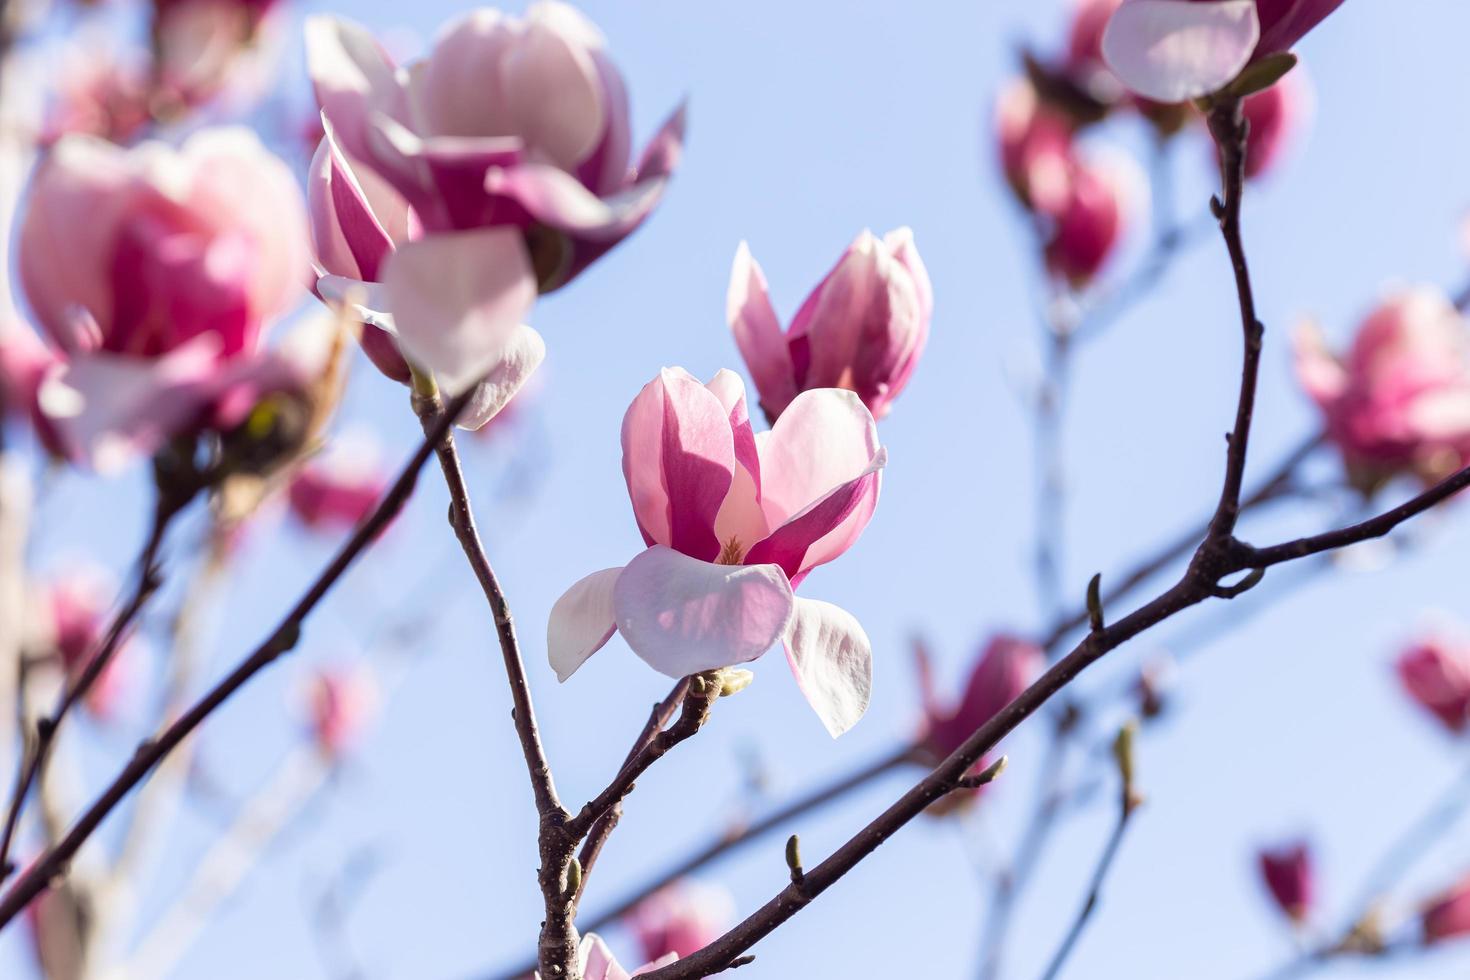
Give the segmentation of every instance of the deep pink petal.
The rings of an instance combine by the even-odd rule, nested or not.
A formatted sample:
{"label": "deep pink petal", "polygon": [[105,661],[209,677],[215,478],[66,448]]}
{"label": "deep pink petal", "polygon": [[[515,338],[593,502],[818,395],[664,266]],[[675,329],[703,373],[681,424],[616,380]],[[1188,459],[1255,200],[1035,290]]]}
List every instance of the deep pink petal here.
{"label": "deep pink petal", "polygon": [[785,410],[770,431],[757,437],[762,473],[762,504],[770,526],[776,527],[842,485],[864,474],[880,450],[875,422],[857,395],[846,390],[818,389],[801,393]]}
{"label": "deep pink petal", "polygon": [[727,320],[759,394],[761,406],[769,418],[778,417],[796,395],[796,387],[788,345],[777,316],[769,300],[767,282],[761,269],[751,255],[747,244],[742,241],[737,249],[727,296]]}
{"label": "deep pink petal", "polygon": [[654,546],[636,557],[625,569],[615,585],[614,599],[617,627],[631,648],[654,669],[676,678],[703,671],[751,661],[761,656],[784,634],[792,615],[794,597],[785,574],[776,565],[720,565],[695,559],[663,546]]}
{"label": "deep pink petal", "polygon": [[881,471],[886,462],[886,452],[880,447],[868,468],[858,477],[838,487],[780,526],[750,549],[744,560],[751,563],[773,563],[779,565],[797,586],[806,572],[818,565],[833,560],[853,545],[866,527],[877,504],[881,482]]}

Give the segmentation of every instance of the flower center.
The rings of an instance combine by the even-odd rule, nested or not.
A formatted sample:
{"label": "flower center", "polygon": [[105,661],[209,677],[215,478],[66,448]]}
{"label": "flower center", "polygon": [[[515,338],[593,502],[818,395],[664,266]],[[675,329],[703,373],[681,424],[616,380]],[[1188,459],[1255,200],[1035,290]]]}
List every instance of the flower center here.
{"label": "flower center", "polygon": [[744,549],[737,536],[733,536],[724,543],[716,563],[723,565],[741,565],[744,554]]}

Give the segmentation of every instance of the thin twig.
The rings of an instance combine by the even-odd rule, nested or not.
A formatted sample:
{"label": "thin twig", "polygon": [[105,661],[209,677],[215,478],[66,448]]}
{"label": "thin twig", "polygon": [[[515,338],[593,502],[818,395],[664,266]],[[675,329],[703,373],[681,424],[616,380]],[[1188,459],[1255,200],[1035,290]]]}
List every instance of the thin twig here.
{"label": "thin twig", "polygon": [[11,855],[25,800],[45,767],[59,727],[75,705],[84,699],[110,662],[149,600],[163,583],[158,561],[163,541],[170,523],[198,492],[198,484],[171,493],[161,482],[149,532],[137,563],[137,579],[131,594],[115,616],[100,645],[77,676],[66,684],[57,705],[50,714],[37,720],[31,731],[9,802],[3,831],[0,835],[0,882],[4,881],[12,870]]}
{"label": "thin twig", "polygon": [[1132,807],[1122,807],[1090,881],[1086,897],[1063,940],[1042,976],[1042,980],[1055,980],[1060,974],[1062,969],[1094,912],[1100,898],[1102,886],[1114,863],[1124,836],[1131,821]]}
{"label": "thin twig", "polygon": [[473,389],[450,403],[426,439],[405,466],[371,515],[360,525],[304,595],[277,626],[273,633],[231,672],[155,738],[141,743],[128,763],[80,817],[64,838],[38,858],[0,899],[0,929],[4,928],[55,878],[64,874],[72,858],[107,817],[154,768],[207,718],[258,673],[296,645],[305,620],[360,555],[400,511],[414,489],[420,470],[435,450],[435,446],[469,404]]}

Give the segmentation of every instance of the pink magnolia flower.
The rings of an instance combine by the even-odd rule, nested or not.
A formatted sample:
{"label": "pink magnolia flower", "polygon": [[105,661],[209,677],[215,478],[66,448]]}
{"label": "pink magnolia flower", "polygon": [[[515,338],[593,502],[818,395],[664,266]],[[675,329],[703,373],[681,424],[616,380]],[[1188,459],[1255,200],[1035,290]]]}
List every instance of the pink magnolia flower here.
{"label": "pink magnolia flower", "polygon": [[785,334],[769,299],[765,276],[743,241],[737,251],[727,298],[727,318],[757,388],[761,406],[769,419],[775,420],[801,391],[835,387],[855,392],[875,418],[884,418],[912,375],[927,340],[933,304],[931,283],[908,228],[900,228],[878,239],[865,229],[801,306]]}
{"label": "pink magnolia flower", "polygon": [[548,658],[563,682],[616,632],[652,667],[674,678],[756,660],[780,639],[802,691],[834,738],[852,726],[867,709],[871,684],[870,642],[855,618],[835,605],[796,597],[793,591],[813,568],[837,558],[857,541],[876,507],[886,452],[879,444],[872,416],[853,392],[829,389],[806,390],[792,401],[769,432],[755,435],[748,419],[743,382],[723,369],[706,386],[681,369],[664,369],[635,399],[622,422],[623,468],[638,525],[649,548],[624,567],[599,570],[572,586],[553,607],[548,627]]}
{"label": "pink magnolia flower", "polygon": [[1108,64],[1126,87],[1148,98],[1169,104],[1212,94],[1230,83],[1253,61],[1288,50],[1339,6],[1344,0],[1125,0],[1109,21],[1101,45]]}
{"label": "pink magnolia flower", "polygon": [[1128,176],[1116,166],[1109,163],[1094,163],[1078,159],[1071,162],[1064,193],[1051,216],[1051,225],[1044,251],[1047,268],[1055,275],[1078,288],[1086,285],[1099,273],[1116,251],[1126,226],[1132,193]]}
{"label": "pink magnolia flower", "polygon": [[1263,175],[1278,161],[1286,148],[1305,123],[1311,105],[1304,67],[1300,66],[1271,86],[1246,98],[1243,104],[1243,112],[1250,125],[1249,138],[1245,164],[1246,177],[1253,178]]}
{"label": "pink magnolia flower", "polygon": [[1470,933],[1470,877],[1467,877],[1434,898],[1423,908],[1421,915],[1424,943],[1433,943]]}
{"label": "pink magnolia flower", "polygon": [[[44,620],[38,624],[40,635],[37,640],[55,656],[68,682],[72,681],[85,669],[99,649],[108,625],[114,590],[107,576],[96,569],[83,566],[69,569],[45,586],[39,599]],[[96,679],[84,701],[86,708],[101,720],[113,717],[128,687],[131,655],[126,639]]]}
{"label": "pink magnolia flower", "polygon": [[1470,338],[1464,320],[1445,295],[1431,286],[1397,292],[1381,303],[1360,326],[1344,362],[1330,355],[1320,329],[1311,324],[1301,328],[1296,339],[1296,372],[1301,385],[1324,413],[1329,438],[1337,445],[1356,484],[1370,490],[1397,473],[1412,472],[1431,482],[1470,460]]}
{"label": "pink magnolia flower", "polygon": [[376,443],[348,437],[338,440],[322,454],[307,461],[293,474],[286,496],[292,513],[305,527],[315,529],[351,529],[373,511],[389,483],[389,477],[382,466]]}
{"label": "pink magnolia flower", "polygon": [[91,134],[116,143],[129,142],[152,122],[146,65],[123,58],[100,44],[80,44],[64,53],[55,97],[47,113],[41,139],[42,145],[50,145],[67,133]]}
{"label": "pink magnolia flower", "polygon": [[[433,371],[441,384],[455,393],[478,381],[477,397],[458,423],[464,428],[479,429],[506,406],[544,359],[545,349],[541,335],[517,321],[534,299],[534,285],[525,273],[521,244],[514,234],[494,239],[506,254],[494,273],[469,277],[441,275],[436,286],[433,254],[414,250],[423,240],[423,227],[414,208],[375,171],[351,164],[329,129],[316,150],[307,184],[312,236],[322,277],[317,292],[331,303],[346,303],[361,323],[360,340],[365,353],[387,377],[405,384],[411,381],[410,359],[424,372]],[[392,266],[402,275],[419,281],[433,301],[455,309],[480,307],[480,320],[459,331],[441,315],[414,314],[399,321],[388,311],[393,302],[390,291],[417,287],[388,279]],[[401,248],[409,264],[397,263]]]}
{"label": "pink magnolia flower", "polygon": [[[647,964],[630,973],[620,966],[602,939],[594,933],[589,932],[583,938],[579,948],[579,970],[583,980],[628,980],[677,961],[679,957],[675,952]],[[536,980],[540,980],[540,973],[535,973]]]}
{"label": "pink magnolia flower", "polygon": [[1024,691],[1041,672],[1045,665],[1044,653],[1034,643],[1003,632],[990,639],[975,662],[963,693],[958,701],[946,703],[937,690],[927,652],[921,643],[915,648],[924,718],[922,745],[925,755],[936,761],[944,759],[957,749],[976,731]]}
{"label": "pink magnolia flower", "polygon": [[686,881],[678,881],[660,890],[639,904],[629,916],[627,924],[640,944],[645,960],[655,960],[672,953],[681,958],[688,957],[721,936],[731,923],[734,915],[734,902],[727,891]]}
{"label": "pink magnolia flower", "polygon": [[307,689],[307,708],[311,734],[317,746],[328,759],[336,759],[355,746],[378,708],[378,689],[371,673],[363,667],[338,666],[318,669],[309,678]]}
{"label": "pink magnolia flower", "polygon": [[1069,119],[1042,100],[1031,81],[1023,78],[1015,80],[1003,89],[996,105],[997,138],[1003,172],[1011,188],[1022,205],[1038,213],[1055,213],[1064,206],[1068,192],[1073,155],[1073,131]]}
{"label": "pink magnolia flower", "polygon": [[1401,654],[1396,663],[1396,668],[1405,690],[1416,702],[1431,713],[1453,733],[1463,733],[1470,722],[1470,651],[1463,644],[1453,643],[1442,638],[1430,637],[1412,645]]}
{"label": "pink magnolia flower", "polygon": [[1104,34],[1111,17],[1124,0],[1075,0],[1068,34],[1066,64],[1072,71],[1090,71],[1105,66],[1102,44]]}
{"label": "pink magnolia flower", "polygon": [[309,65],[319,103],[346,159],[376,172],[413,207],[427,234],[401,246],[381,271],[389,310],[399,322],[429,319],[423,331],[452,335],[461,347],[489,350],[514,327],[539,291],[560,287],[637,228],[657,204],[680,155],[684,114],[677,110],[630,169],[631,136],[627,93],[598,30],[572,7],[554,1],[533,4],[522,20],[491,9],[474,10],[447,26],[427,58],[406,70],[398,67],[362,27],[320,16],[307,21],[306,36]]}
{"label": "pink magnolia flower", "polygon": [[1275,902],[1289,918],[1298,923],[1304,922],[1310,914],[1314,899],[1314,877],[1310,850],[1304,841],[1280,847],[1262,849],[1257,858],[1263,881]]}
{"label": "pink magnolia flower", "polygon": [[155,0],[151,31],[155,56],[154,101],[166,100],[174,104],[160,107],[167,111],[178,111],[221,100],[246,105],[259,100],[276,80],[280,46],[274,18],[269,17],[279,0]]}
{"label": "pink magnolia flower", "polygon": [[266,324],[290,308],[301,294],[307,264],[305,210],[289,169],[245,129],[200,130],[178,150],[152,141],[126,150],[92,137],[73,135],[59,141],[36,172],[20,234],[20,277],[33,312],[67,363],[40,388],[40,403],[73,454],[101,469],[115,468],[132,453],[150,453],[173,435],[207,421],[224,428],[238,423],[255,403],[255,395],[292,382],[287,365],[258,355]]}

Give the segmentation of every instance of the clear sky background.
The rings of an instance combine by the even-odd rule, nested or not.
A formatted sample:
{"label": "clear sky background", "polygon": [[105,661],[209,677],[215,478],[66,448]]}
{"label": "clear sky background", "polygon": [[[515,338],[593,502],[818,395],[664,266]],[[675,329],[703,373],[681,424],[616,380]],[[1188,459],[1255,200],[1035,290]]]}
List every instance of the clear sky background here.
{"label": "clear sky background", "polygon": [[[544,662],[543,627],[554,599],[585,572],[626,562],[641,547],[618,466],[620,417],[635,392],[665,364],[703,376],[740,363],[722,316],[730,261],[742,238],[765,267],[779,312],[788,317],[857,231],[911,225],[937,294],[931,341],[915,378],[880,431],[891,457],[878,514],[858,547],[802,587],[857,614],[875,643],[874,704],[859,726],[834,744],[803,702],[779,652],[755,664],[756,684],[718,706],[709,728],[643,778],[590,884],[589,913],[718,831],[738,813],[752,756],[768,771],[772,801],[880,755],[912,732],[919,716],[907,638],[922,629],[953,689],[990,631],[1042,627],[1029,567],[1035,494],[1025,387],[1038,368],[1036,259],[996,168],[990,112],[998,87],[1016,71],[1015,42],[1060,45],[1063,3],[587,1],[628,81],[640,137],[685,95],[691,100],[688,151],[664,204],[640,232],[533,314],[550,347],[540,394],[518,430],[465,449],[488,547],[521,626],[544,736],[564,798],[577,803],[602,788],[666,683],[615,640],[564,686]],[[1279,569],[1247,600],[1201,606],[1112,654],[1082,685],[1107,689],[1161,650],[1184,654],[1173,710],[1139,745],[1140,786],[1148,795],[1067,975],[1076,978],[1247,980],[1286,960],[1293,944],[1256,880],[1256,845],[1307,832],[1317,842],[1325,923],[1336,927],[1381,850],[1459,774],[1466,754],[1402,697],[1389,666],[1400,645],[1436,616],[1469,616],[1464,558],[1470,535],[1463,504],[1422,523],[1406,555],[1362,562],[1301,584]],[[346,937],[372,979],[468,980],[529,954],[540,917],[532,808],[491,623],[443,518],[444,493],[429,477],[406,515],[311,621],[299,653],[252,684],[204,732],[204,766],[233,795],[263,786],[300,735],[288,699],[304,665],[365,655],[393,625],[414,622],[414,664],[345,772],[268,853],[182,962],[179,978],[325,977],[314,904],[323,883],[366,854],[373,865],[347,915]],[[1316,118],[1273,175],[1249,192],[1244,224],[1267,335],[1252,471],[1257,475],[1315,429],[1316,415],[1290,379],[1289,326],[1313,314],[1339,342],[1389,284],[1424,281],[1457,289],[1470,273],[1458,237],[1470,192],[1470,130],[1463,126],[1470,6],[1448,0],[1393,4],[1351,0],[1300,47],[1316,91]],[[1155,294],[1079,357],[1069,419],[1066,584],[1078,601],[1092,573],[1118,571],[1206,513],[1216,497],[1238,376],[1238,318],[1224,248],[1208,237],[1184,257]],[[984,909],[983,867],[1015,843],[1044,747],[1034,722],[1009,742],[1012,767],[971,819],[917,821],[757,949],[740,978],[973,976]],[[246,653],[326,562],[334,545],[267,522],[232,576],[211,648],[217,673]],[[1108,793],[1058,837],[1017,916],[1005,976],[1036,977],[1074,914],[1113,816]],[[85,552],[122,569],[142,534],[143,494],[138,476],[108,485],[63,475],[42,503],[41,555]],[[395,465],[416,442],[406,394],[360,361],[343,420],[376,430]],[[831,851],[920,775],[908,771],[795,824],[809,865]],[[787,878],[778,835],[708,870],[748,913]],[[220,827],[219,807],[201,806],[180,821],[167,864],[145,898],[145,919],[164,908]],[[413,44],[464,7],[442,0],[332,7]],[[1179,214],[1203,216],[1212,178],[1202,134],[1181,138],[1174,157]],[[1409,878],[1408,901],[1470,869],[1470,820]],[[1254,541],[1313,531],[1344,518],[1337,501],[1281,509],[1245,528]],[[1451,979],[1470,972],[1470,940],[1398,966],[1402,976]],[[134,731],[85,737],[88,766],[99,779],[127,758]],[[0,937],[0,975],[25,974],[25,949],[15,928]],[[1123,121],[1099,138],[1137,153],[1145,134]],[[1113,273],[1124,274],[1148,242],[1143,223]],[[294,37],[283,84],[305,91]],[[1375,970],[1348,963],[1321,974],[1346,980]],[[636,956],[625,935],[610,932],[626,962]]]}

